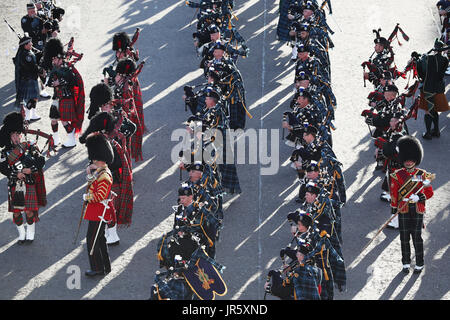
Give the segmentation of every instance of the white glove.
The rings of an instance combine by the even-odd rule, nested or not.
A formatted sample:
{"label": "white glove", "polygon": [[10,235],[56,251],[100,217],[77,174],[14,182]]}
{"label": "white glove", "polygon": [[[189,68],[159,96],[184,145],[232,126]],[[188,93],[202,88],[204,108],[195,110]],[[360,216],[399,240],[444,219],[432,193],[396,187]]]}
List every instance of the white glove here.
{"label": "white glove", "polygon": [[88,194],[83,194],[83,200],[86,201],[87,201],[87,198]]}
{"label": "white glove", "polygon": [[422,180],[424,181],[422,182],[425,187],[429,186],[431,183],[431,181],[427,179],[426,180]]}
{"label": "white glove", "polygon": [[419,201],[419,199],[420,199],[418,195],[414,194],[410,196],[409,199],[411,201],[415,203]]}

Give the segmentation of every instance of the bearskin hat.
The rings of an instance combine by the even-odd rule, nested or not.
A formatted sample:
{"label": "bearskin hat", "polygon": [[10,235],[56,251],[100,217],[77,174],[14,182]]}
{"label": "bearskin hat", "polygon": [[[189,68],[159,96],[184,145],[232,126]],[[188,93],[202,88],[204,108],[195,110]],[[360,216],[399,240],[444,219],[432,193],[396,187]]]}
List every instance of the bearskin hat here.
{"label": "bearskin hat", "polygon": [[119,74],[126,75],[130,75],[134,73],[135,72],[137,68],[136,64],[133,60],[129,58],[126,58],[119,61],[116,67],[116,73]]}
{"label": "bearskin hat", "polygon": [[99,83],[92,88],[90,94],[90,105],[88,119],[89,119],[93,118],[100,109],[101,106],[113,100],[113,94],[112,90],[107,84],[103,83]]}
{"label": "bearskin hat", "polygon": [[10,135],[13,132],[19,132],[23,133],[25,131],[22,114],[19,112],[12,112],[8,114],[7,114],[4,119],[3,121],[3,125],[0,129],[0,147],[4,147],[9,145],[11,144]]}
{"label": "bearskin hat", "polygon": [[423,156],[423,148],[419,140],[412,136],[403,136],[397,141],[397,145],[398,149],[400,163],[402,164],[406,161],[410,160],[415,162],[416,166],[420,164],[422,160]]}
{"label": "bearskin hat", "polygon": [[118,33],[114,34],[113,39],[113,51],[124,51],[130,46],[131,42],[131,41],[127,33],[123,32]]}
{"label": "bearskin hat", "polygon": [[63,45],[60,39],[56,38],[52,38],[47,41],[47,42],[44,49],[43,58],[43,64],[44,68],[49,69],[53,68],[52,67],[52,59],[55,57],[64,58],[65,54]]}
{"label": "bearskin hat", "polygon": [[92,161],[97,160],[106,162],[109,166],[114,160],[114,152],[112,147],[110,143],[102,133],[98,132],[95,132],[88,135],[86,139],[86,146],[88,150],[88,158]]}
{"label": "bearskin hat", "polygon": [[80,143],[84,144],[88,135],[94,132],[99,132],[103,131],[107,133],[109,133],[114,130],[114,125],[115,125],[113,116],[110,113],[106,112],[101,112],[96,115],[91,119],[88,127],[85,131],[80,137],[79,139]]}

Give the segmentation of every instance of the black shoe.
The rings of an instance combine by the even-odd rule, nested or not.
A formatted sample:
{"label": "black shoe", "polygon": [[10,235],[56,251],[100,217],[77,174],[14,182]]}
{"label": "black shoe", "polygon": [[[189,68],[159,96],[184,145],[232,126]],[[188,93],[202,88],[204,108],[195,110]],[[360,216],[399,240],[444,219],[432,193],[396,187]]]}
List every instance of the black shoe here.
{"label": "black shoe", "polygon": [[413,273],[416,274],[420,274],[422,271],[424,267],[423,265],[421,266],[415,266]]}
{"label": "black shoe", "polygon": [[408,274],[410,270],[408,269],[410,269],[410,265],[409,264],[407,265],[403,265],[402,271],[404,274]]}
{"label": "black shoe", "polygon": [[430,140],[432,139],[432,134],[430,132],[426,132],[422,134],[423,139]]}
{"label": "black shoe", "polygon": [[21,245],[27,242],[25,241],[27,240],[18,240],[18,244]]}
{"label": "black shoe", "polygon": [[106,273],[103,271],[99,271],[87,270],[85,273],[85,275],[89,277],[93,277],[99,275],[103,275]]}
{"label": "black shoe", "polygon": [[435,129],[431,132],[431,136],[434,137],[435,137],[439,138],[440,136],[440,131],[437,129]]}
{"label": "black shoe", "polygon": [[377,165],[374,170],[375,171],[381,170],[385,167],[384,166],[383,164],[377,164]]}
{"label": "black shoe", "polygon": [[32,240],[26,239],[25,242],[26,244],[30,244],[35,240]]}
{"label": "black shoe", "polygon": [[117,241],[112,243],[106,244],[109,246],[115,246],[119,245],[120,241],[119,240]]}

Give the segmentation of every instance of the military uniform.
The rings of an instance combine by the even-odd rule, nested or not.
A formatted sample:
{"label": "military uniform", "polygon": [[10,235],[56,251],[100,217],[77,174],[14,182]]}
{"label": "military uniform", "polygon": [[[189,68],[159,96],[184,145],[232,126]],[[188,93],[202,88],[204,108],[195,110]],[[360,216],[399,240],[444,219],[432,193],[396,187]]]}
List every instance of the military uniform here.
{"label": "military uniform", "polygon": [[404,167],[395,171],[391,176],[390,195],[391,193],[391,206],[393,214],[398,212],[403,271],[408,274],[411,261],[410,244],[410,239],[412,238],[415,250],[416,262],[415,272],[420,272],[424,266],[424,262],[423,241],[421,236],[421,232],[423,227],[423,217],[426,211],[425,201],[433,196],[433,189],[430,183],[432,179],[431,174],[423,170],[416,167],[421,163],[423,156],[423,152],[421,144],[416,138],[409,136],[404,136],[398,140],[397,144],[399,151],[399,160],[404,166],[406,161],[413,161],[414,165],[408,168]]}
{"label": "military uniform", "polygon": [[38,70],[38,61],[33,51],[25,49],[25,46],[31,42],[31,38],[25,36],[20,41],[17,53],[14,59],[15,69],[16,102],[15,103],[16,107],[20,108],[24,115],[26,121],[39,120],[40,118],[36,113],[37,102],[39,97]]}
{"label": "military uniform", "polygon": [[111,172],[108,167],[114,160],[114,153],[112,147],[103,134],[96,132],[87,136],[86,141],[86,146],[88,149],[88,156],[96,167],[95,171],[90,173],[88,177],[88,186],[87,193],[83,195],[83,200],[87,203],[84,215],[84,219],[89,221],[88,229],[86,237],[90,265],[90,269],[86,273],[87,276],[104,275],[111,271],[111,267],[105,235],[105,225],[114,218],[115,212],[111,191],[113,180]]}

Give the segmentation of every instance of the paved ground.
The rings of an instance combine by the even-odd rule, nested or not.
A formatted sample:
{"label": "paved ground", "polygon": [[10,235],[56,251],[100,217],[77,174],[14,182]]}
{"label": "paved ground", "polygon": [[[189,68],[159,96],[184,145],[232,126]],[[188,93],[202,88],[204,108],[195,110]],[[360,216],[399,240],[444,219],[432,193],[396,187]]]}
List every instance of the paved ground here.
{"label": "paved ground", "polygon": [[[62,27],[63,43],[74,35],[76,50],[84,53],[84,58],[77,66],[85,81],[87,92],[101,80],[101,71],[111,60],[111,41],[113,33],[124,30],[131,34],[137,26],[143,29],[138,45],[142,57],[150,57],[140,78],[144,96],[146,124],[150,132],[144,139],[144,161],[134,165],[135,180],[135,206],[134,221],[130,228],[119,232],[121,244],[110,249],[113,272],[101,280],[81,279],[81,289],[69,290],[66,285],[69,266],[78,266],[82,273],[88,266],[85,241],[81,239],[86,232],[87,224],[83,223],[77,245],[72,245],[82,205],[81,197],[85,186],[84,168],[88,160],[84,148],[80,146],[68,151],[62,151],[47,161],[46,172],[48,206],[42,210],[36,239],[30,247],[16,245],[17,232],[7,211],[5,178],[1,178],[0,211],[0,299],[148,299],[154,273],[159,268],[156,259],[156,242],[160,236],[171,228],[171,206],[175,204],[179,176],[170,159],[170,150],[177,142],[170,142],[171,133],[187,118],[181,98],[183,85],[202,83],[191,38],[195,26],[190,24],[194,11],[184,6],[184,1],[168,0],[91,2],[87,8],[84,1],[65,1],[58,2],[69,11]],[[336,294],[336,299],[449,299],[448,240],[449,193],[450,187],[445,164],[450,145],[448,113],[441,116],[441,139],[424,142],[425,156],[422,167],[438,175],[434,183],[435,195],[429,202],[424,235],[426,268],[420,276],[410,275],[404,277],[399,273],[401,266],[398,232],[386,229],[362,255],[361,250],[377,229],[389,216],[389,207],[378,199],[383,176],[374,173],[373,148],[367,127],[360,116],[370,88],[363,88],[361,64],[372,53],[373,41],[372,29],[381,27],[387,37],[397,22],[412,39],[400,47],[395,44],[396,60],[400,69],[404,67],[412,51],[425,52],[432,47],[437,31],[434,0],[418,1],[412,7],[410,1],[401,0],[389,3],[390,9],[385,9],[387,4],[347,0],[334,2],[334,14],[329,23],[336,33],[333,37],[336,47],[331,54],[333,89],[338,100],[337,129],[334,134],[335,152],[344,165],[348,202],[343,211],[344,257],[349,270],[347,292]],[[217,260],[227,267],[223,275],[228,287],[228,294],[221,299],[262,299],[265,277],[269,269],[279,267],[278,250],[290,240],[285,218],[287,213],[294,210],[298,184],[287,162],[291,149],[281,143],[279,162],[281,166],[276,176],[260,176],[261,165],[238,165],[243,194],[228,200],[222,239],[217,248]],[[265,129],[278,129],[292,93],[293,66],[290,62],[290,48],[276,41],[276,32],[278,0],[237,0],[238,26],[251,51],[248,59],[241,59],[238,64],[245,82],[248,105],[253,116],[246,128]],[[0,68],[4,71],[0,79],[0,117],[13,110],[14,85],[12,59],[18,39],[3,24],[0,40],[4,45],[0,55]],[[1,6],[6,18],[19,31],[26,1],[4,0]],[[39,102],[38,112],[45,119],[33,125],[51,131],[47,117],[50,101]],[[423,130],[423,112],[417,121],[408,122],[411,134],[419,136]]]}

